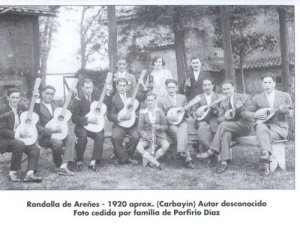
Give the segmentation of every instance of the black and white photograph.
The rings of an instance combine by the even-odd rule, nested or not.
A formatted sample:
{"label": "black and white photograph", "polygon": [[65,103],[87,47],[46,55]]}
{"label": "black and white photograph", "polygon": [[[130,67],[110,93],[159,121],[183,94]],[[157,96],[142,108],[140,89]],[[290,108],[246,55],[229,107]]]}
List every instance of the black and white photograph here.
{"label": "black and white photograph", "polygon": [[295,190],[295,5],[220,5],[189,5],[154,5],[104,5],[100,3],[93,5],[0,5],[0,192],[6,190],[270,190]]}

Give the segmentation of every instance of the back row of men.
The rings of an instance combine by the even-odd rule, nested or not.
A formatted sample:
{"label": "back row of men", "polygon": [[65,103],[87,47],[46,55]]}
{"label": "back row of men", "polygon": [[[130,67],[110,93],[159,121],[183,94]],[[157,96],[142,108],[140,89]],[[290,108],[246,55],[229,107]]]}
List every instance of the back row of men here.
{"label": "back row of men", "polygon": [[[112,135],[111,137],[117,164],[139,164],[133,157],[136,150],[140,153],[147,165],[162,170],[164,166],[159,159],[166,154],[171,142],[176,144],[178,158],[183,160],[185,168],[194,168],[188,146],[188,124],[185,118],[190,117],[194,118],[199,140],[199,144],[205,151],[195,156],[199,159],[206,159],[218,154],[221,160],[217,168],[217,173],[223,173],[227,168],[230,162],[230,144],[233,137],[249,135],[255,120],[265,120],[268,116],[266,111],[259,111],[259,109],[270,108],[276,110],[275,116],[270,120],[254,126],[261,152],[260,161],[269,163],[272,152],[271,141],[288,138],[288,126],[286,117],[290,112],[292,101],[288,93],[275,90],[276,82],[272,74],[267,73],[262,76],[262,86],[264,91],[256,96],[251,100],[247,95],[236,93],[234,82],[225,80],[222,84],[222,95],[213,92],[214,85],[211,79],[201,68],[201,62],[197,57],[191,60],[192,73],[188,75],[182,87],[178,87],[177,81],[171,77],[169,72],[163,69],[164,62],[162,58],[156,57],[153,61],[154,69],[146,81],[140,80],[136,82],[135,76],[126,72],[126,60],[118,60],[118,71],[114,76],[112,84],[105,84],[105,93],[104,102],[108,108],[107,118],[113,122]],[[79,89],[79,94],[69,107],[72,114],[72,120],[75,125],[74,131],[78,140],[68,135],[63,141],[52,138],[52,134],[61,132],[61,127],[49,128],[44,127],[53,117],[54,111],[58,106],[53,100],[55,93],[55,87],[47,85],[43,88],[41,94],[41,102],[35,104],[34,110],[39,116],[39,122],[37,126],[39,136],[38,141],[39,146],[51,149],[57,174],[74,176],[75,172],[68,170],[68,163],[76,161],[77,171],[83,171],[84,154],[87,146],[87,137],[93,138],[94,144],[91,159],[88,166],[88,170],[99,171],[102,160],[104,137],[104,131],[92,132],[84,128],[89,124],[97,124],[100,118],[94,117],[86,117],[90,110],[91,103],[99,100],[99,95],[95,94],[93,81],[85,79]],[[0,111],[0,153],[11,152],[12,156],[9,177],[11,181],[39,182],[43,179],[36,174],[40,151],[37,144],[25,145],[22,141],[16,140],[14,132],[20,121],[20,114],[27,109],[20,104],[21,97],[18,89],[13,88],[8,91],[7,106]],[[136,97],[141,102],[136,121],[129,127],[120,126],[122,122],[130,119],[130,114],[120,114],[138,85],[140,89]],[[186,115],[180,123],[172,123],[172,116],[166,117],[167,113],[174,107],[178,107],[177,113]],[[23,152],[28,155],[28,170],[23,180],[20,173]],[[202,120],[197,120],[202,117],[205,111],[197,110],[202,106],[208,106],[209,114]],[[123,142],[126,135],[130,138],[125,147]],[[269,174],[267,168],[261,174]],[[178,89],[185,94],[177,94]],[[1,117],[12,110],[13,113]],[[29,135],[24,131],[23,136]],[[231,114],[225,113],[231,110]]]}

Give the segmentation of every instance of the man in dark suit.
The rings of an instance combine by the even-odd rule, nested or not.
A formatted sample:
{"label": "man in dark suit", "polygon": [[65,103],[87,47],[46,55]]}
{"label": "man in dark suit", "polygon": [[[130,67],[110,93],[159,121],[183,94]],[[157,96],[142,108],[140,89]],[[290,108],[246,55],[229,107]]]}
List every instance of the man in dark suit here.
{"label": "man in dark suit", "polygon": [[[125,100],[130,97],[127,92],[128,88],[128,83],[127,79],[122,77],[116,81],[116,87],[117,91],[115,95],[113,96],[112,101],[111,108],[107,115],[109,120],[113,122],[112,135],[111,139],[114,147],[115,154],[117,157],[117,164],[125,164],[129,163],[133,164],[137,164],[137,161],[132,159],[133,154],[135,151],[139,138],[137,127],[137,120],[131,128],[125,128],[120,126],[119,123],[122,121],[130,119],[130,115],[125,115],[121,116],[117,114],[123,109]],[[129,141],[126,145],[126,152],[123,147],[123,142],[125,135],[129,135]]]}
{"label": "man in dark suit", "polygon": [[[95,94],[93,91],[94,88],[92,80],[88,79],[84,79],[81,89],[82,93],[79,94],[78,99],[75,99],[71,107],[72,115],[72,120],[75,124],[75,128],[74,130],[77,137],[76,152],[77,150],[77,170],[82,172],[83,166],[83,158],[87,143],[87,137],[91,137],[94,141],[94,145],[92,157],[88,169],[95,171],[98,171],[102,159],[104,136],[104,131],[97,133],[89,132],[83,127],[89,124],[87,123],[97,124],[98,118],[89,118],[85,117],[90,110],[90,106],[93,101],[99,101],[99,95]],[[110,105],[111,98],[110,95],[112,89],[111,85],[107,85],[107,92],[104,101],[105,105]]]}
{"label": "man in dark suit", "polygon": [[221,95],[214,92],[213,90],[214,86],[211,79],[209,78],[204,78],[203,83],[203,89],[204,93],[200,95],[201,99],[201,101],[193,107],[195,117],[201,117],[202,115],[197,114],[197,109],[198,109],[202,106],[212,105],[212,107],[209,112],[207,116],[204,120],[200,121],[195,120],[195,123],[198,135],[199,141],[199,148],[206,151],[208,150],[213,138],[213,136],[216,132],[218,127],[217,120],[218,115],[219,111],[218,106],[220,104],[213,105],[213,103],[217,100],[221,98]]}
{"label": "man in dark suit", "polygon": [[[270,73],[265,73],[262,77],[262,84],[264,91],[253,98],[253,103],[256,110],[267,108],[271,108],[277,111],[272,119],[266,122],[259,124],[255,125],[256,134],[261,152],[260,161],[266,163],[270,163],[270,156],[272,153],[271,142],[278,140],[287,138],[288,134],[288,125],[286,117],[290,114],[289,108],[293,106],[292,102],[291,97],[288,93],[275,90],[276,82],[275,77]],[[267,118],[267,111],[261,112],[257,111],[252,113],[253,118],[263,120]],[[261,172],[262,175],[266,175],[269,174],[269,169],[263,169]]]}
{"label": "man in dark suit", "polygon": [[[178,125],[173,125],[175,124],[168,123],[168,128],[167,132],[169,135],[177,145],[177,149],[178,157],[184,159],[185,161],[184,165],[188,168],[193,169],[194,167],[192,163],[192,158],[191,158],[188,146],[188,125],[184,118],[184,121]],[[173,79],[167,79],[165,83],[168,95],[164,96],[159,99],[158,107],[162,109],[165,114],[166,115],[169,109],[173,107],[184,107],[187,103],[186,97],[185,96],[180,94],[176,94],[177,90],[178,90],[177,81]]]}
{"label": "man in dark suit", "polygon": [[[251,117],[251,113],[254,109],[251,101],[249,97],[243,94],[235,93],[235,86],[233,81],[224,81],[222,85],[222,92],[227,98],[221,102],[220,106],[219,113],[218,121],[220,124],[210,146],[210,148],[205,152],[198,155],[198,158],[203,159],[211,158],[210,157],[215,154],[219,154],[221,160],[221,164],[217,167],[217,173],[222,173],[226,170],[231,159],[230,150],[230,145],[233,137],[242,136],[246,136],[250,134],[251,129],[253,120]],[[232,119],[229,114],[225,113],[229,110],[235,111],[235,115]]]}
{"label": "man in dark suit", "polygon": [[210,75],[207,71],[203,71],[202,64],[199,58],[197,57],[192,57],[191,62],[191,64],[192,70],[188,72],[187,77],[183,83],[180,88],[180,93],[185,94],[188,101],[192,99],[197,95],[201,94],[203,92],[202,85],[204,76],[205,77],[209,77]]}
{"label": "man in dark suit", "polygon": [[39,145],[42,147],[51,149],[54,163],[57,168],[56,169],[57,174],[62,175],[73,176],[76,174],[69,170],[67,166],[68,166],[68,162],[74,162],[75,158],[75,152],[74,154],[75,144],[76,140],[68,135],[64,140],[60,140],[51,138],[52,133],[60,132],[60,127],[52,129],[45,127],[48,122],[53,119],[54,111],[58,106],[53,100],[55,92],[55,87],[48,85],[43,88],[42,92],[42,96],[41,103],[35,105],[35,111],[39,116],[39,122],[37,126],[39,133],[40,138],[39,141]]}
{"label": "man in dark suit", "polygon": [[[15,133],[14,131],[20,123],[20,114],[27,110],[24,106],[20,104],[21,99],[21,95],[19,90],[15,88],[8,89],[8,98],[7,96],[8,104],[4,108],[0,110],[0,115],[4,115],[0,120],[0,153],[2,154],[6,152],[12,152],[12,157],[10,170],[9,175],[9,179],[14,182],[21,182],[20,174],[17,174],[21,168],[22,155],[23,151],[28,157],[28,170],[23,182],[41,182],[42,178],[35,175],[34,173],[37,169],[40,152],[39,148],[35,145],[26,146],[23,142],[15,139]],[[25,131],[24,133],[20,134],[23,137],[29,136]]]}

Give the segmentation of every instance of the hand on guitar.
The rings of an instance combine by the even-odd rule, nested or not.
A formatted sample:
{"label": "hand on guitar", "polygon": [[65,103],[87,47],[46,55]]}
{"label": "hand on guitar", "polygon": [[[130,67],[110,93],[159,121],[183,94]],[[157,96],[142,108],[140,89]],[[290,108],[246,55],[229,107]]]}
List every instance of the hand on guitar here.
{"label": "hand on guitar", "polygon": [[237,101],[236,106],[236,108],[241,108],[243,105],[244,104],[240,101]]}
{"label": "hand on guitar", "polygon": [[113,88],[112,84],[105,84],[106,86],[106,95],[109,95],[107,96],[111,95],[112,91],[113,93]]}
{"label": "hand on guitar", "polygon": [[285,104],[281,105],[280,104],[279,108],[282,113],[287,113],[289,111],[289,107]]}
{"label": "hand on guitar", "polygon": [[185,86],[191,87],[189,86],[191,86],[191,82],[190,79],[186,79],[186,81]]}
{"label": "hand on guitar", "polygon": [[261,120],[265,120],[267,117],[267,111],[257,111],[254,116],[255,118]]}
{"label": "hand on guitar", "polygon": [[156,131],[161,132],[162,130],[162,129],[161,125],[157,124],[155,124],[153,125]]}
{"label": "hand on guitar", "polygon": [[36,90],[35,92],[35,90],[31,93],[33,93],[33,97],[38,98],[39,98],[40,94],[39,95],[39,90]]}
{"label": "hand on guitar", "polygon": [[28,131],[26,130],[25,130],[21,132],[20,135],[21,138],[31,138],[32,137]]}
{"label": "hand on guitar", "polygon": [[129,120],[131,118],[130,115],[131,114],[125,114],[119,117],[120,122],[121,121]]}
{"label": "hand on guitar", "polygon": [[62,131],[61,127],[58,125],[57,126],[50,130],[52,130],[52,133],[61,133]]}
{"label": "hand on guitar", "polygon": [[87,122],[93,124],[97,124],[98,122],[98,118],[94,117],[92,118],[88,118]]}

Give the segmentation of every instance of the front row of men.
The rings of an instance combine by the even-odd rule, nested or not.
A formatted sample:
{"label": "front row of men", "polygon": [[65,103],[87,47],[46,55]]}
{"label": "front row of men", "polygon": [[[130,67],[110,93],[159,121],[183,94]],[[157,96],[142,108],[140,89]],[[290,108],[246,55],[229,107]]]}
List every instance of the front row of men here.
{"label": "front row of men", "polygon": [[[216,172],[221,173],[226,170],[231,159],[230,152],[230,144],[233,137],[250,135],[254,119],[263,119],[267,118],[267,112],[256,111],[263,108],[272,108],[277,111],[272,120],[254,126],[261,152],[260,160],[269,163],[272,152],[271,142],[280,139],[286,139],[288,132],[286,117],[292,104],[291,96],[287,93],[274,90],[276,83],[272,74],[267,73],[262,79],[263,93],[256,95],[251,101],[248,96],[236,93],[234,83],[230,81],[224,81],[222,87],[223,97],[213,92],[213,84],[209,78],[203,80],[203,89],[204,93],[200,95],[201,99],[198,104],[194,105],[191,115],[195,117],[202,116],[197,114],[197,108],[206,105],[211,106],[210,112],[205,120],[194,122],[198,133],[200,147],[206,151],[196,155],[197,159],[208,159],[215,155],[219,155],[221,160]],[[108,87],[104,102],[109,108],[107,116],[109,120],[113,122],[112,135],[112,141],[117,164],[138,164],[133,158],[136,149],[148,165],[162,170],[164,166],[157,160],[166,154],[170,146],[170,140],[177,145],[177,156],[184,160],[184,165],[188,168],[194,168],[188,147],[188,125],[185,119],[178,125],[171,124],[166,119],[167,111],[173,107],[184,107],[187,103],[186,96],[177,93],[177,80],[168,79],[165,84],[168,95],[160,98],[155,93],[147,92],[145,100],[146,106],[140,108],[138,118],[133,126],[129,128],[125,128],[119,125],[121,121],[129,119],[129,115],[122,115],[118,113],[123,109],[125,101],[128,97],[128,80],[122,77],[117,80],[115,84],[117,91],[112,97],[112,86]],[[53,159],[58,175],[76,175],[68,169],[68,162],[76,162],[78,172],[83,169],[83,159],[87,144],[87,137],[94,139],[94,146],[92,156],[88,169],[97,171],[102,160],[104,137],[104,131],[96,133],[88,131],[83,127],[90,123],[96,124],[99,119],[84,117],[90,110],[91,102],[99,100],[99,96],[94,95],[92,80],[85,79],[81,88],[82,94],[76,98],[70,108],[72,112],[72,120],[75,125],[75,133],[77,137],[77,141],[70,136],[61,141],[51,138],[51,133],[60,132],[60,127],[50,129],[45,127],[48,121],[52,119],[54,110],[58,106],[53,103],[55,88],[51,86],[47,86],[42,90],[41,103],[35,105],[35,110],[40,119],[37,127],[39,134],[39,145],[52,150]],[[29,182],[39,182],[43,179],[36,175],[40,151],[37,145],[25,146],[23,142],[16,140],[14,136],[14,129],[18,126],[20,113],[25,110],[20,103],[21,98],[19,89],[10,89],[8,93],[8,105],[0,113],[0,153],[12,152],[12,156],[9,179],[16,182],[22,181],[18,172],[21,168],[22,156],[23,152],[28,155],[28,172],[23,180]],[[234,116],[231,118],[226,112],[231,109]],[[127,134],[129,140],[124,147],[124,139]],[[217,104],[212,104],[220,98],[224,98]],[[136,97],[142,102],[142,97]],[[268,170],[263,172],[268,175]],[[22,135],[26,136],[26,132]]]}

